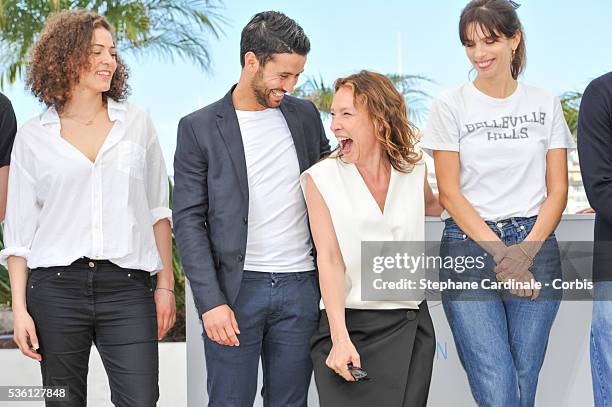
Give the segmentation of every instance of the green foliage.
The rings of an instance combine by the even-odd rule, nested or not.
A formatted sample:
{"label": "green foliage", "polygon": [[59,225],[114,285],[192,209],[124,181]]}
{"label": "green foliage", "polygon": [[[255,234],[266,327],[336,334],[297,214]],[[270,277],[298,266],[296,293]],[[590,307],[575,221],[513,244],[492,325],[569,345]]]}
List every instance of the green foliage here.
{"label": "green foliage", "polygon": [[577,131],[578,115],[580,103],[582,97],[582,93],[573,91],[569,91],[562,94],[560,98],[563,112],[566,121],[571,132],[574,137],[576,137]]}
{"label": "green foliage", "polygon": [[330,85],[326,85],[322,77],[317,80],[311,77],[307,79],[305,83],[295,88],[293,95],[297,97],[306,99],[312,101],[317,107],[319,111],[325,114],[330,114],[331,106],[334,92],[334,88]]}
{"label": "green foliage", "polygon": [[220,26],[227,21],[218,13],[220,6],[213,0],[51,0],[47,1],[33,0],[0,0],[0,88],[8,82],[12,84],[24,75],[29,50],[41,31],[48,16],[54,12],[62,10],[79,8],[98,12],[106,16],[116,29],[117,45],[120,50],[137,55],[153,55],[172,62],[176,57],[193,62],[206,71],[210,66],[210,55],[208,51],[207,40],[211,35],[217,39],[222,32]]}
{"label": "green foliage", "polygon": [[421,75],[387,74],[387,76],[404,97],[409,111],[411,121],[417,123],[422,122],[427,112],[426,104],[425,102],[431,97],[428,93],[419,88],[424,83],[433,83],[433,81],[425,76]]}

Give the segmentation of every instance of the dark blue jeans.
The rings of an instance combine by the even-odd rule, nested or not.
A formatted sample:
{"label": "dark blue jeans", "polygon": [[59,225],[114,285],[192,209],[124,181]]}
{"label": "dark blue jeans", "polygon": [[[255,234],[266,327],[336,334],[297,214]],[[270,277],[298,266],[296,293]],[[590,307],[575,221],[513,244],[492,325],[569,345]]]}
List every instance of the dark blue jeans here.
{"label": "dark blue jeans", "polygon": [[[508,290],[479,289],[470,291],[469,295],[463,292],[442,292],[443,305],[462,364],[467,373],[472,393],[479,406],[503,407],[525,407],[534,405],[539,372],[545,356],[549,334],[559,306],[560,293],[555,293],[552,287],[544,286],[537,300],[512,295]],[[562,276],[559,251],[555,236],[550,234],[535,259],[531,271],[536,281],[546,284]],[[440,251],[440,256],[482,256],[484,251],[478,244],[470,239],[450,218],[446,223]],[[525,218],[513,218],[499,222],[486,222],[507,246],[521,242],[531,230],[537,217]],[[479,270],[459,273],[452,269],[441,269],[440,280],[469,281],[496,280],[494,269],[495,265],[492,256],[486,256],[485,267]]]}
{"label": "dark blue jeans", "polygon": [[240,342],[239,347],[231,347],[214,343],[203,333],[207,368],[207,384],[210,407],[252,407],[256,396],[259,360],[261,356],[263,371],[263,387],[261,391],[265,407],[306,407],[308,391],[312,373],[312,364],[310,356],[310,339],[318,325],[320,292],[315,272],[275,273],[245,271],[237,299],[232,307],[241,333],[238,337]]}

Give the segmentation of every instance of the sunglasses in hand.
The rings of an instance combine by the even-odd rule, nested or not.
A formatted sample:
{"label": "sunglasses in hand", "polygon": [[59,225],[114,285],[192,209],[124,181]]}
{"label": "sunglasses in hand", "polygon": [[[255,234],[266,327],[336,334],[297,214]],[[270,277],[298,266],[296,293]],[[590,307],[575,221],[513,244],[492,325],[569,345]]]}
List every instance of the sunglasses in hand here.
{"label": "sunglasses in hand", "polygon": [[355,380],[356,381],[369,380],[372,378],[370,378],[365,370],[359,367],[353,366],[352,362],[349,362],[347,365],[348,370],[351,375]]}

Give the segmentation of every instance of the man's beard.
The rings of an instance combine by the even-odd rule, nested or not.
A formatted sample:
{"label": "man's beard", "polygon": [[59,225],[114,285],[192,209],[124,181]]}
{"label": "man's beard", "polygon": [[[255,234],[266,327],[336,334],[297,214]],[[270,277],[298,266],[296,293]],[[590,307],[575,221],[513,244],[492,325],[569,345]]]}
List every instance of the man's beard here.
{"label": "man's beard", "polygon": [[255,96],[258,103],[262,106],[266,108],[277,108],[278,104],[273,106],[270,102],[270,95],[272,91],[271,89],[267,89],[263,83],[263,74],[258,69],[257,75],[251,80],[250,86]]}

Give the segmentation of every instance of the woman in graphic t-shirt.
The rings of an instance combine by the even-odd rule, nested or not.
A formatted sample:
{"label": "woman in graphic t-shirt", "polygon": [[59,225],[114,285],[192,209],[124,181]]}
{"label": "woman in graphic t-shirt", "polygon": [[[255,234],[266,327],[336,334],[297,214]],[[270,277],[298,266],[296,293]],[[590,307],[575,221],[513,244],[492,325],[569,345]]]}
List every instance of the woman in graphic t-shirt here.
{"label": "woman in graphic t-shirt", "polygon": [[[442,93],[433,104],[422,143],[423,148],[433,152],[441,202],[444,207],[445,228],[442,236],[441,256],[483,256],[485,266],[464,271],[444,267],[439,274],[441,280],[478,283],[478,289],[443,291],[443,304],[463,366],[467,373],[473,396],[480,406],[533,406],[539,373],[543,362],[550,330],[558,309],[560,294],[544,284],[561,277],[560,256],[554,232],[566,205],[568,185],[567,151],[573,144],[558,98],[546,91],[516,82],[526,59],[524,33],[515,9],[518,4],[504,0],[473,0],[462,11],[459,27],[460,39],[477,75],[474,81]],[[487,289],[487,281],[500,284],[498,289]]]}

